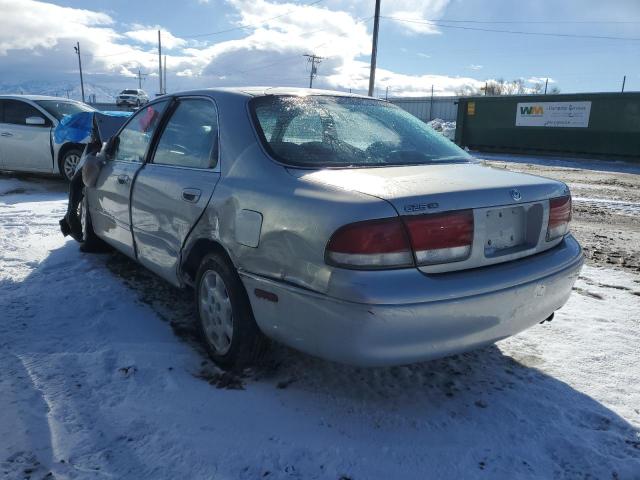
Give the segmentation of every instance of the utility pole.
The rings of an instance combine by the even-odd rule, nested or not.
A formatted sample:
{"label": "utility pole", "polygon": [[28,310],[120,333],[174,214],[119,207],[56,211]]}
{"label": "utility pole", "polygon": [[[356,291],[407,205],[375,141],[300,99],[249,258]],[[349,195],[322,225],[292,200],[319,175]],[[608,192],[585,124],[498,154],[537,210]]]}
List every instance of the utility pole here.
{"label": "utility pole", "polygon": [[85,102],[85,95],[84,90],[83,77],[81,59],[81,54],[79,42],[77,42],[77,44],[74,48],[76,53],[78,57],[79,69],[80,74],[81,88],[82,102]]}
{"label": "utility pole", "polygon": [[626,74],[623,78],[621,93],[625,93],[624,92],[626,81]]}
{"label": "utility pole", "polygon": [[387,85],[385,95],[385,100],[388,100],[388,96],[389,88]]}
{"label": "utility pole", "polygon": [[429,113],[429,120],[430,122],[433,118],[433,114],[432,116],[433,110],[433,100],[434,90],[434,86],[432,83],[431,90],[430,106]]}
{"label": "utility pole", "polygon": [[370,73],[368,95],[372,97],[374,93],[377,52],[378,34],[379,28],[380,6],[380,0],[376,0],[375,7],[374,24],[372,44],[372,50],[370,64]]}
{"label": "utility pole", "polygon": [[142,87],[142,81],[146,79],[142,77],[145,77],[149,74],[142,74],[140,69],[138,69],[138,75],[137,75],[139,83],[139,89],[143,88]]}
{"label": "utility pole", "polygon": [[158,30],[158,50],[159,72],[159,94],[162,95],[163,93],[163,78],[162,57],[161,36],[161,32],[162,31]]}
{"label": "utility pole", "polygon": [[547,93],[548,81],[548,77],[545,82],[545,87],[544,92],[545,96]]}
{"label": "utility pole", "polygon": [[164,62],[163,75],[164,75],[163,80],[163,84],[164,94],[168,93],[167,92],[167,84],[166,80],[167,68],[167,57],[165,54],[164,58]]}
{"label": "utility pole", "polygon": [[318,56],[314,54],[304,54],[303,56],[307,57],[309,62],[311,63],[310,77],[309,82],[309,88],[312,88],[313,82],[314,77],[317,76],[317,67],[316,65],[320,63],[323,59],[323,57]]}

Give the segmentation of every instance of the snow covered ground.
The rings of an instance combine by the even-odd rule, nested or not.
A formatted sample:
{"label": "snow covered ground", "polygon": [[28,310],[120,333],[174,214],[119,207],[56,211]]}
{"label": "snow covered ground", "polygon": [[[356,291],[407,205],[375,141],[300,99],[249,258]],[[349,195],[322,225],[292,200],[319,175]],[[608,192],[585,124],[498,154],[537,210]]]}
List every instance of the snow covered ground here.
{"label": "snow covered ground", "polygon": [[192,333],[190,293],[177,291],[118,254],[83,255],[73,241],[61,237],[57,223],[66,206],[65,184],[56,180],[1,175],[0,186],[0,479],[396,479],[457,478],[526,479],[543,478],[640,479],[640,275],[632,271],[587,265],[570,300],[551,323],[545,323],[487,349],[434,362],[394,368],[358,369],[322,361],[276,346],[262,368],[236,376],[221,373],[204,356]]}

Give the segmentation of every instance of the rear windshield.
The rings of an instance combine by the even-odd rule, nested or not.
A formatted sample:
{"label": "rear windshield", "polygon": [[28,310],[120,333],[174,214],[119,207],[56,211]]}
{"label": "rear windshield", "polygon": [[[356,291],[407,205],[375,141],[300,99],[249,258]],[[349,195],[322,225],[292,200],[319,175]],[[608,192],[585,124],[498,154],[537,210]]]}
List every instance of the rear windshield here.
{"label": "rear windshield", "polygon": [[257,129],[269,153],[279,161],[291,165],[313,167],[343,167],[409,165],[443,162],[470,161],[471,157],[451,141],[435,132],[423,122],[400,108],[386,102],[367,98],[328,96],[266,96],[251,100],[251,107]]}
{"label": "rear windshield", "polygon": [[135,95],[139,93],[135,90],[124,90],[120,93],[123,94],[131,94]]}

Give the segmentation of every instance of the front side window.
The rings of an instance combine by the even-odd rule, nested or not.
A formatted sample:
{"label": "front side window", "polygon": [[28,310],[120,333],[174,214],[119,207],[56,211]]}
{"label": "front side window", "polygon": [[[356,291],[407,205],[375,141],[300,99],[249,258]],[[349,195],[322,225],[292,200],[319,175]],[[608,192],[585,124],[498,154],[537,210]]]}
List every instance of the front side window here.
{"label": "front side window", "polygon": [[160,137],[153,160],[155,164],[169,165],[196,168],[213,168],[217,161],[217,149],[218,127],[216,107],[212,102],[204,99],[182,99],[178,104]]}
{"label": "front side window", "polygon": [[329,167],[356,167],[427,164],[439,162],[468,162],[473,158],[449,140],[433,131],[426,124],[402,109],[386,102],[365,98],[343,96],[263,96],[250,101],[257,130],[269,153],[278,160],[286,164],[316,168]]}
{"label": "front side window", "polygon": [[143,162],[154,132],[169,101],[162,101],[147,106],[136,113],[119,134],[117,144],[112,156],[113,160],[119,161],[136,162]]}
{"label": "front side window", "polygon": [[95,111],[95,109],[83,103],[66,101],[50,100],[43,100],[39,101],[36,101],[37,104],[58,120],[60,120],[64,117],[70,115],[81,112],[86,112]]}
{"label": "front side window", "polygon": [[19,100],[8,99],[6,100],[2,100],[3,108],[2,107],[3,113],[2,123],[18,125],[27,125],[26,119],[30,117],[37,117],[45,119],[45,125],[50,126],[50,122],[45,118],[43,114],[30,104]]}

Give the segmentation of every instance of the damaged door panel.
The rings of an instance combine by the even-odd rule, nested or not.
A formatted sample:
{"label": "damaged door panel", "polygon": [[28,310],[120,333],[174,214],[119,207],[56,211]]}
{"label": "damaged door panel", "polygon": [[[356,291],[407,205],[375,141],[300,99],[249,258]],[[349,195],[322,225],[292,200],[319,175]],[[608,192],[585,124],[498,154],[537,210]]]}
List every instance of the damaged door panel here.
{"label": "damaged door panel", "polygon": [[131,206],[132,224],[138,260],[148,268],[172,283],[179,285],[177,270],[181,248],[187,236],[204,211],[220,177],[218,158],[218,120],[216,107],[211,99],[199,97],[187,97],[178,100],[171,111],[148,163],[140,170],[133,188]]}
{"label": "damaged door panel", "polygon": [[132,189],[137,174],[146,158],[154,133],[159,123],[162,113],[169,102],[165,100],[146,107],[135,114],[124,127],[110,142],[111,150],[106,152],[105,161],[94,188],[88,189],[89,210],[95,230],[100,232],[106,241],[131,257],[135,257],[131,227],[129,202]]}

